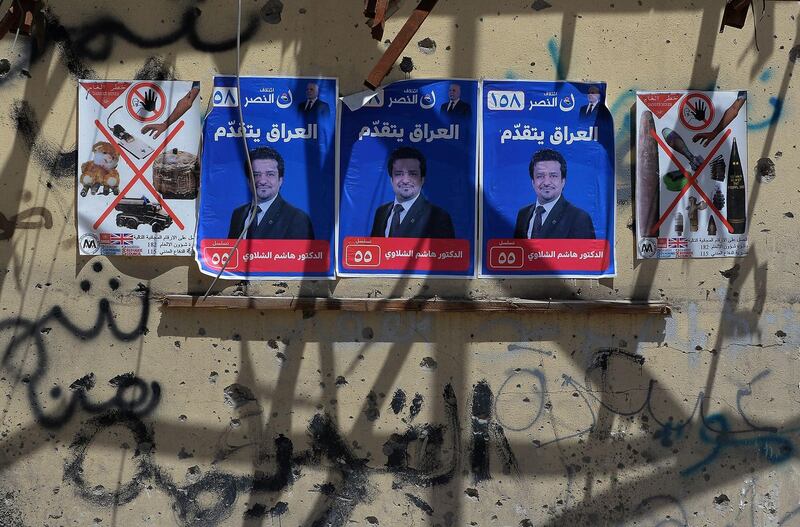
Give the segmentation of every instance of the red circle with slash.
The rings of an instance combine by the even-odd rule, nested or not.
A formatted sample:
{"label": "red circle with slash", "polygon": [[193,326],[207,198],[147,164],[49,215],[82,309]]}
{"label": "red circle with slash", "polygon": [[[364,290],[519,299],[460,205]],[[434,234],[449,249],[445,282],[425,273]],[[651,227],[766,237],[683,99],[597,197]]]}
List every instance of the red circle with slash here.
{"label": "red circle with slash", "polygon": [[[135,85],[130,89],[126,97],[126,106],[129,113],[134,119],[144,123],[151,122],[159,118],[164,112],[166,105],[166,98],[164,93],[160,86],[151,82],[143,82]],[[147,116],[141,115],[137,110],[143,110],[142,103],[144,99],[143,89],[153,89],[156,93],[156,107],[152,114]],[[138,96],[138,106],[134,107],[133,102],[134,96]]]}
{"label": "red circle with slash", "polygon": [[[681,102],[679,112],[679,117],[682,124],[691,131],[698,131],[707,128],[713,121],[715,112],[714,107],[709,97],[702,93],[696,92],[687,95]],[[690,124],[686,117],[687,106],[689,111],[697,111],[696,105],[700,100],[706,104],[708,113],[706,117],[703,121],[697,121],[702,124]]]}

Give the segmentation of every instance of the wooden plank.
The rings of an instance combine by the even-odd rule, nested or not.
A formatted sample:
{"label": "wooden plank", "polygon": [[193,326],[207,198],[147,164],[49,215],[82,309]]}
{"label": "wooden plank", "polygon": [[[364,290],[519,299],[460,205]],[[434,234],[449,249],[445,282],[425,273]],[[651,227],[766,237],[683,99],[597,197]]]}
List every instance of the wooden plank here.
{"label": "wooden plank", "polygon": [[481,300],[447,299],[424,299],[420,298],[402,299],[288,297],[211,296],[203,300],[201,295],[166,295],[163,300],[164,307],[173,308],[241,309],[274,310],[381,312],[416,311],[421,312],[582,312],[602,311],[623,313],[671,315],[671,305],[661,302],[614,300],[562,300],[558,301],[513,299]]}
{"label": "wooden plank", "polygon": [[364,83],[370,89],[375,90],[379,86],[403,51],[409,43],[431,11],[436,4],[438,0],[421,0],[382,56],[367,77]]}

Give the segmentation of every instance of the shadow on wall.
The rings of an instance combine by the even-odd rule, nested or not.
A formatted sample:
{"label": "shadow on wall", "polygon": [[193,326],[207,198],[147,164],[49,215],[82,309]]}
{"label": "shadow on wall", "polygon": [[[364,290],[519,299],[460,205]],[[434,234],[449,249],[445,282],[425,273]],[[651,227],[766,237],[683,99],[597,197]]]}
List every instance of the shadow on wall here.
{"label": "shadow on wall", "polygon": [[[435,521],[458,518],[463,491],[469,500],[491,491],[482,481],[518,488],[517,478],[562,477],[568,485],[552,499],[559,502],[543,525],[561,525],[566,521],[613,524],[655,511],[682,509],[681,500],[711,485],[728,485],[742,476],[729,465],[759,470],[793,459],[797,422],[787,422],[781,430],[760,425],[745,410],[748,398],[763,389],[769,370],[760,373],[736,393],[738,415],[709,414],[701,388],[695,397],[679,403],[673,393],[659,389],[647,366],[660,352],[666,329],[663,321],[633,316],[612,320],[597,336],[580,321],[559,323],[555,315],[538,316],[536,326],[525,315],[461,315],[459,320],[471,333],[450,327],[451,314],[336,314],[192,311],[191,321],[179,309],[162,312],[157,332],[161,338],[198,336],[228,365],[226,371],[201,376],[191,367],[192,355],[206,351],[181,352],[180,340],[170,352],[186,364],[183,375],[190,383],[218,385],[220,409],[230,414],[230,424],[212,432],[179,418],[177,423],[161,417],[147,424],[161,401],[161,385],[126,373],[109,380],[116,392],[108,399],[97,398],[94,374],[78,378],[67,387],[42,388],[52,362],[50,343],[76,341],[88,349],[103,336],[122,343],[137,341],[148,332],[149,291],[141,286],[134,291],[142,303],[138,316],[129,316],[130,328],[119,328],[115,308],[105,299],[98,302],[96,323],[85,328],[74,323],[68,309],[55,307],[39,320],[7,319],[2,326],[4,337],[14,333],[3,354],[4,369],[25,386],[36,425],[6,438],[9,445],[26,445],[4,459],[6,467],[38,452],[49,434],[72,434],[63,476],[81,499],[98,508],[114,508],[136,501],[148,487],[170,498],[178,525],[217,525],[230,518],[237,500],[247,499],[246,524],[287,513],[304,517],[310,525],[347,525],[357,509],[378,499],[376,483],[389,476],[396,496]],[[125,440],[135,472],[115,489],[99,489],[86,465],[93,449],[116,446]],[[496,343],[512,341],[503,355],[509,369],[496,378],[464,369],[464,355],[497,354]],[[313,507],[297,510],[291,498],[277,502],[291,486],[308,485],[310,478],[319,495]],[[651,474],[609,487],[593,487],[627,470]],[[164,460],[171,454],[192,463],[183,481]],[[404,387],[398,372],[418,366],[422,383]],[[36,368],[28,372],[20,355],[32,342]],[[315,376],[301,365],[317,351],[320,368]],[[363,396],[362,407],[340,408],[337,401]],[[264,385],[264,371],[278,369],[276,383]],[[598,349],[591,342],[604,339],[616,346]],[[293,414],[305,424],[305,434],[292,425]],[[236,467],[248,459],[253,465],[249,474]],[[614,439],[621,425],[628,430],[625,440]],[[334,369],[333,352],[339,364],[350,362],[349,367]],[[297,396],[318,393],[317,403]],[[638,330],[635,341],[627,342],[632,327]],[[645,349],[657,347],[640,355],[626,349]],[[339,424],[350,409],[352,422]],[[321,478],[316,469],[322,465],[329,472]],[[554,343],[540,350],[538,342]],[[675,469],[652,470],[667,465]]]}
{"label": "shadow on wall", "polygon": [[[782,431],[755,426],[740,406],[735,417],[709,413],[704,404],[714,385],[718,355],[711,354],[706,385],[688,405],[658,387],[644,357],[630,353],[615,340],[662,343],[665,326],[630,317],[613,321],[597,336],[585,319],[571,326],[580,337],[563,332],[553,317],[459,316],[459,328],[451,327],[450,315],[366,315],[362,317],[312,313],[192,312],[197,329],[187,327],[185,312],[161,312],[158,336],[219,337],[210,349],[239,347],[235,378],[222,391],[236,425],[220,433],[150,418],[160,401],[160,383],[121,373],[110,381],[118,392],[102,402],[89,395],[97,381],[87,373],[66,388],[51,389],[44,404],[40,380],[50,361],[45,329],[55,325],[82,346],[93,346],[108,323],[116,340],[139,340],[147,326],[149,294],[143,290],[142,324],[131,333],[114,329],[110,305],[99,302],[97,325],[87,330],[74,325],[66,309],[54,308],[35,320],[7,319],[1,328],[18,336],[5,349],[3,365],[26,390],[36,425],[5,439],[9,444],[26,443],[13,457],[4,453],[5,467],[37,452],[52,429],[61,434],[70,421],[88,418],[73,437],[64,473],[82,499],[99,507],[118,507],[137,499],[148,485],[171,498],[178,525],[215,525],[229,517],[232,504],[250,494],[249,526],[296,510],[291,503],[262,504],[264,493],[281,493],[303,473],[324,463],[331,475],[318,483],[315,502],[307,508],[310,525],[347,525],[356,506],[376,497],[375,478],[389,475],[400,498],[433,520],[454,526],[466,522],[462,496],[478,500],[480,481],[521,476],[562,475],[568,484],[542,525],[617,523],[652,510],[668,510],[688,522],[680,501],[689,495],[792,458],[795,419]],[[68,0],[48,10],[46,44],[33,52],[30,80],[20,80],[18,63],[0,84],[25,82],[24,93],[6,109],[18,131],[1,172],[4,186],[0,206],[6,218],[22,218],[23,177],[30,168],[44,172],[34,202],[66,202],[75,190],[71,181],[78,160],[68,137],[55,138],[39,127],[52,108],[53,90],[96,76],[102,62],[122,60],[141,78],[191,77],[176,60],[151,58],[159,54],[174,57],[197,52],[209,53],[219,72],[234,72],[234,17],[228,4],[143,1],[123,16],[110,10],[88,17],[85,4]],[[258,72],[282,74],[298,65],[303,74],[339,75],[347,91],[355,90],[384,47],[370,40],[357,6],[347,11],[331,1],[283,14],[278,25],[264,21],[262,9],[278,5],[272,0],[248,7],[243,34],[245,53],[278,44],[286,61]],[[540,14],[527,3],[469,1],[437,5],[435,16],[450,16],[458,27],[451,46],[460,56],[450,76],[481,77],[473,44],[479,41],[481,18],[501,14],[521,15],[517,23],[532,21]],[[82,471],[89,450],[111,438],[101,431],[114,428],[129,433],[136,474],[118,489],[97,489]],[[628,1],[604,8],[588,0],[547,8],[563,14],[562,31],[552,53],[558,76],[579,77],[573,55],[577,15],[648,13],[652,8]],[[504,378],[473,381],[463,358],[483,344],[513,341],[522,358]],[[719,73],[712,64],[721,7],[703,11],[691,84],[697,88],[714,84]],[[541,280],[534,285],[498,283],[509,296],[572,298],[581,292],[565,281]],[[337,420],[337,396],[357,385],[348,372],[362,371],[368,363],[372,379],[349,397],[364,397],[346,436]],[[193,438],[198,469],[179,482],[154,457],[155,449],[182,457],[189,454],[184,438]],[[648,467],[663,462],[676,470],[652,470],[636,482],[595,489],[598,474],[613,480],[624,467]],[[638,299],[651,298],[658,262],[643,263],[627,294]],[[731,320],[741,315],[736,287],[729,287],[714,349],[720,350]],[[741,261],[740,277],[758,273],[757,296],[765,298],[767,271],[754,254]],[[155,270],[121,259],[119,269],[135,278],[149,279],[179,263],[168,259]],[[468,297],[470,283],[429,280],[431,294]],[[431,391],[415,386],[397,388],[403,368],[418,362]],[[334,348],[354,341],[358,352],[340,382]],[[309,343],[317,343],[319,379],[302,378],[301,362]],[[377,431],[390,396],[391,413],[406,419],[402,433],[385,434]],[[642,432],[630,441],[612,441],[613,423],[628,420]],[[33,344],[37,367],[31,372],[16,368],[21,343]],[[583,377],[545,370],[543,363],[567,356]],[[264,352],[279,372],[271,390],[258,381]],[[253,469],[245,473],[224,470],[224,462],[245,454]],[[305,435],[292,428],[291,408],[310,414]],[[324,394],[314,407],[296,396],[311,383]],[[0,241],[0,262],[9,267],[15,251],[11,243]],[[772,39],[763,39],[757,63],[763,65],[774,52]],[[522,385],[521,410],[509,411],[509,392]],[[657,14],[685,10],[685,3],[669,1],[658,5]],[[397,280],[385,296],[401,297],[410,281]],[[16,274],[17,287],[29,287],[32,265]],[[210,279],[190,273],[190,287],[206,288]],[[327,287],[308,283],[300,293],[316,294]],[[58,248],[37,248],[40,258],[54,257]],[[771,127],[763,151],[770,152],[775,127]],[[267,416],[260,401],[282,409]],[[790,67],[777,98],[786,97]],[[342,53],[330,62],[330,48],[341,45]],[[763,304],[747,319],[756,326]],[[404,5],[395,17],[406,17],[412,6]],[[598,350],[594,337],[613,346]],[[771,25],[773,5],[769,4],[765,24]],[[60,407],[59,413],[47,414],[48,404]],[[750,210],[754,210],[758,191],[751,193]],[[617,157],[629,157],[625,141]],[[160,13],[163,22],[153,24],[152,13]],[[721,460],[742,470],[722,469]],[[537,350],[543,340],[552,351]],[[623,113],[631,100],[616,105]],[[68,220],[60,232],[67,239]],[[78,271],[89,261],[78,259]],[[375,342],[391,343],[376,350]]]}

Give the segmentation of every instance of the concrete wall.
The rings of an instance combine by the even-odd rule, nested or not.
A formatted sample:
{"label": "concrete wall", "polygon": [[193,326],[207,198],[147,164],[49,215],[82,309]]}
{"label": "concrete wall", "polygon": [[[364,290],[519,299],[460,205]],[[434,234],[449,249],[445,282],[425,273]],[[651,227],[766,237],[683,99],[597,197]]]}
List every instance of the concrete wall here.
{"label": "concrete wall", "polygon": [[[199,78],[207,102],[212,72],[234,72],[235,3],[226,0],[110,2],[58,1],[49,9],[47,35],[29,67],[14,53],[11,72],[0,79],[0,229],[2,372],[0,524],[11,526],[267,526],[459,526],[656,525],[727,526],[800,525],[798,381],[799,306],[797,92],[792,75],[800,45],[797,2],[757,2],[759,51],[754,48],[752,12],[745,29],[718,32],[723,2],[551,0],[552,8],[539,0],[442,0],[405,54],[414,60],[413,77],[606,79],[616,127],[618,200],[617,247],[619,276],[604,280],[459,281],[350,279],[333,282],[222,284],[216,290],[260,295],[497,297],[666,300],[676,307],[672,317],[634,315],[366,314],[162,309],[159,298],[166,293],[204,292],[210,282],[189,259],[76,257],[75,196],[77,78]],[[775,179],[750,177],[748,189],[752,248],[745,259],[634,262],[630,117],[636,89],[692,88],[749,89],[749,159],[774,161]],[[243,73],[338,75],[343,93],[355,92],[386,45],[371,40],[357,1],[285,0],[279,24],[261,10],[280,1],[247,0]],[[413,6],[406,0],[386,28],[391,39]],[[415,44],[426,36],[436,41],[436,52],[423,55]]]}

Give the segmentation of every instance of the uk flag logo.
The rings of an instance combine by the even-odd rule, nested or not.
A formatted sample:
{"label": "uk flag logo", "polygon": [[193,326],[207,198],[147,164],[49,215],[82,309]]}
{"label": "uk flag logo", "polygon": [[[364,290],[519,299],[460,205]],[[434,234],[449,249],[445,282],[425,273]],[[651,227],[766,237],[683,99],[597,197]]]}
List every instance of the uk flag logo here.
{"label": "uk flag logo", "polygon": [[668,248],[687,248],[688,244],[687,240],[684,238],[668,238]]}
{"label": "uk flag logo", "polygon": [[132,246],[134,243],[134,238],[132,234],[118,233],[101,233],[101,243],[119,246]]}

